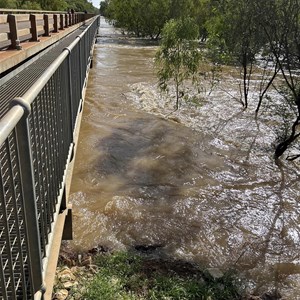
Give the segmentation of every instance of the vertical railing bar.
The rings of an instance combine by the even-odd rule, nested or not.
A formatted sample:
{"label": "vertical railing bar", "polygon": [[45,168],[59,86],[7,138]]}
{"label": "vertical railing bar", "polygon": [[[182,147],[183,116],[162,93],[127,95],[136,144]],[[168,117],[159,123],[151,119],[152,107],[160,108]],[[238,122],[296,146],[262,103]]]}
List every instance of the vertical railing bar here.
{"label": "vertical railing bar", "polygon": [[[42,176],[43,178],[44,192],[43,198],[41,199],[42,205],[42,209],[41,214],[42,212],[45,223],[45,234],[42,238],[44,239],[46,246],[48,243],[48,217],[47,210],[48,210],[47,206],[49,195],[49,191],[48,184],[49,180],[48,178],[49,174],[48,169],[49,171],[48,165],[48,161],[47,156],[48,158],[47,149],[47,141],[46,143],[48,136],[45,127],[46,118],[44,114],[45,110],[44,106],[43,105],[43,93],[41,92],[39,96],[35,101],[39,102],[39,107],[37,111],[37,113],[40,117],[41,121],[41,133],[40,137],[41,141],[41,149],[43,150],[42,155],[43,153],[42,161],[44,162],[43,165]],[[45,246],[45,251],[44,255],[46,255],[46,248]]]}
{"label": "vertical railing bar", "polygon": [[[63,153],[62,149],[63,139],[62,133],[63,127],[62,120],[63,122],[62,107],[62,103],[61,99],[62,99],[60,92],[61,92],[61,86],[62,84],[61,79],[62,81],[61,75],[63,64],[62,64],[57,71],[57,83],[55,86],[55,93],[54,97],[56,104],[56,119],[58,130],[57,130],[58,150],[58,157],[57,161],[59,173],[60,175],[62,172],[62,167],[63,169],[62,162],[62,157]],[[62,184],[60,181],[59,188],[62,188]]]}
{"label": "vertical railing bar", "polygon": [[[67,141],[64,136],[64,128],[68,127],[64,124],[64,103],[66,103],[66,101],[62,101],[62,99],[68,99],[62,94],[62,90],[61,88],[57,88],[58,95],[57,100],[59,105],[60,111],[60,116],[59,120],[60,124],[60,154],[59,158],[60,172],[63,172],[63,162],[64,148]],[[60,76],[59,81],[60,85],[65,83],[62,82],[63,78],[66,78],[63,76],[63,72],[66,67],[67,61],[65,60],[64,64],[62,64],[59,70],[60,70]]]}
{"label": "vertical railing bar", "polygon": [[54,84],[53,81],[53,77],[55,76],[56,72],[55,72],[49,81],[48,87],[49,93],[48,101],[48,105],[50,113],[50,118],[49,122],[51,131],[51,149],[52,165],[53,183],[54,188],[52,189],[56,191],[54,195],[52,205],[52,215],[54,214],[56,210],[56,206],[59,193],[59,190],[57,182],[60,178],[59,174],[57,173],[56,156],[56,144],[55,127],[55,123],[54,121],[55,117],[54,112],[56,112],[55,107],[54,109],[53,103],[55,99],[53,93]]}
{"label": "vertical railing bar", "polygon": [[73,129],[74,124],[73,109],[73,96],[72,87],[73,89],[72,80],[72,76],[71,59],[71,53],[70,53],[67,59],[68,59],[68,78],[69,96],[69,100],[70,110],[71,116],[70,114],[71,128],[72,135],[71,133],[72,140],[73,142],[73,137],[74,131],[73,133],[74,127]]}
{"label": "vertical railing bar", "polygon": [[6,282],[4,273],[4,269],[2,257],[2,253],[0,253],[0,271],[1,287],[1,293],[2,291],[1,297],[3,297],[3,300],[8,300],[7,290],[5,282]]}
{"label": "vertical railing bar", "polygon": [[[1,283],[1,292],[2,292],[1,296],[4,297],[4,300],[8,300],[7,288],[5,275],[4,272],[4,268],[2,256],[2,245],[0,251],[1,251],[0,256],[0,265],[1,269],[0,273]],[[6,210],[5,199],[5,192],[3,182],[3,177],[2,166],[0,165],[1,184],[0,199],[0,211],[3,212]],[[3,218],[3,222],[6,219],[4,214]],[[5,247],[4,245],[3,248]]]}
{"label": "vertical railing bar", "polygon": [[[56,206],[59,193],[59,189],[57,187],[57,176],[56,172],[55,155],[55,144],[54,123],[53,125],[54,118],[53,101],[52,88],[53,80],[53,76],[55,76],[55,72],[49,81],[48,86],[48,108],[50,113],[49,116],[49,126],[51,134],[51,140],[50,147],[51,145],[50,151],[51,149],[51,166],[52,172],[51,170],[52,178],[53,193],[52,204],[52,217],[53,217],[55,216],[54,215],[56,210]],[[52,218],[53,223],[54,219]]]}
{"label": "vertical railing bar", "polygon": [[[58,94],[59,90],[58,91],[58,86],[60,83],[60,79],[61,65],[55,74],[56,78],[54,85],[53,83],[53,89],[54,109],[55,113],[56,111],[55,117],[55,121],[56,127],[55,125],[56,149],[56,167],[58,176],[56,177],[58,181],[58,178],[63,178],[62,166],[60,163],[59,158],[61,154],[61,149],[60,144],[61,146],[60,129],[61,127],[59,115],[60,114],[59,107],[59,99],[60,99]],[[59,180],[57,184],[59,191],[62,187],[62,180]]]}
{"label": "vertical railing bar", "polygon": [[73,75],[73,79],[72,83],[74,83],[76,84],[73,84],[74,88],[73,101],[74,102],[73,109],[74,123],[73,128],[75,125],[77,113],[77,109],[79,100],[78,99],[80,96],[80,84],[78,81],[79,74],[78,69],[78,65],[80,65],[80,59],[78,49],[78,43],[74,48],[71,54],[71,55],[73,59],[72,67],[73,67],[72,73]]}
{"label": "vertical railing bar", "polygon": [[39,290],[42,289],[43,284],[42,277],[42,262],[41,255],[40,234],[38,224],[36,201],[34,173],[32,162],[32,157],[29,125],[27,116],[25,114],[16,126],[17,144],[20,170],[20,174],[22,185],[22,194],[24,198],[25,220],[28,242],[29,255],[28,256],[32,281],[32,295]]}
{"label": "vertical railing bar", "polygon": [[[52,136],[51,138],[50,116],[51,112],[49,106],[48,107],[49,85],[49,81],[48,81],[43,90],[43,106],[44,104],[43,110],[45,113],[45,123],[47,135],[47,154],[46,158],[48,163],[48,180],[49,178],[48,185],[48,191],[49,197],[47,201],[47,211],[49,223],[47,228],[47,232],[49,235],[51,228],[51,224],[53,221],[53,198],[54,198],[52,186],[53,186],[52,181],[53,183],[52,164],[52,159],[51,142]],[[49,240],[48,238],[48,242],[49,244]]]}
{"label": "vertical railing bar", "polygon": [[[67,101],[64,101],[64,114],[65,112],[67,126],[65,126],[66,130],[66,141],[67,141],[64,146],[64,156],[66,156],[68,151],[68,146],[72,141],[72,137],[73,133],[72,128],[72,119],[71,110],[70,106],[71,100],[70,100],[72,96],[71,93],[70,88],[66,89],[65,88],[66,95],[65,99],[67,99]],[[70,87],[69,64],[70,63],[69,58],[66,60],[65,73],[65,77],[64,75],[65,81],[65,86]]]}
{"label": "vertical railing bar", "polygon": [[50,154],[49,139],[48,117],[48,115],[49,111],[46,105],[46,85],[44,89],[42,90],[40,99],[41,101],[41,109],[40,113],[41,113],[43,117],[44,131],[43,137],[44,139],[45,157],[46,163],[46,182],[47,198],[46,198],[44,203],[46,220],[47,220],[47,227],[46,234],[45,238],[47,242],[46,244],[48,244],[49,240],[48,239],[48,235],[50,231],[50,226],[52,221],[51,212],[51,203],[52,199],[51,182],[52,178],[51,171],[51,166],[49,160],[51,153]]}
{"label": "vertical railing bar", "polygon": [[[15,278],[13,268],[13,261],[11,249],[10,232],[8,221],[8,217],[6,205],[5,201],[6,195],[5,191],[5,187],[2,185],[4,199],[3,206],[4,204],[3,211],[3,221],[5,229],[6,248],[6,253],[8,257],[8,268],[10,276],[10,281],[13,293],[14,293],[13,298],[14,299],[16,299],[15,290]],[[8,144],[8,140],[6,140],[5,143],[6,153],[9,148]],[[1,177],[2,178],[4,178],[4,173],[3,175],[2,167],[0,171]]]}
{"label": "vertical railing bar", "polygon": [[[82,90],[82,71],[81,58],[78,62],[79,66],[80,82],[80,90]],[[78,45],[78,50],[80,59],[81,57],[81,44],[83,43],[81,39],[80,38]],[[80,98],[82,98],[81,96]]]}
{"label": "vertical railing bar", "polygon": [[55,180],[53,172],[54,172],[53,157],[53,135],[52,116],[53,112],[51,106],[51,96],[50,98],[51,92],[51,77],[45,88],[47,92],[46,94],[47,96],[45,100],[46,100],[46,104],[48,113],[48,122],[49,140],[49,152],[50,156],[49,157],[50,172],[51,182],[50,180],[51,192],[50,204],[51,212],[51,222],[53,222],[53,218],[55,210],[55,205],[57,197],[57,191],[55,188]]}
{"label": "vertical railing bar", "polygon": [[51,230],[51,224],[54,220],[53,217],[56,198],[56,191],[54,191],[54,185],[53,164],[53,140],[52,123],[51,125],[52,117],[52,113],[50,105],[50,101],[51,102],[49,98],[50,94],[50,86],[51,78],[50,78],[44,89],[45,90],[44,99],[45,107],[47,114],[46,120],[48,121],[46,123],[48,135],[47,141],[48,143],[48,153],[49,171],[50,169],[49,176],[49,194],[50,194],[48,206],[49,207],[48,211],[49,215],[51,221],[49,225],[49,232],[48,230],[49,234]]}
{"label": "vertical railing bar", "polygon": [[[13,201],[15,222],[17,238],[17,242],[19,250],[19,254],[20,272],[22,279],[22,285],[23,295],[26,295],[25,277],[24,268],[24,264],[21,239],[20,224],[18,212],[17,201],[18,196],[17,195],[16,188],[14,180],[15,175],[13,171],[14,169],[12,164],[13,160],[12,154],[9,146],[9,152],[8,152],[10,168],[11,172],[11,180],[12,180],[11,184],[12,184],[15,201]],[[17,155],[17,152],[15,148],[15,155]],[[9,145],[9,139],[8,141],[8,147]],[[20,187],[20,192],[21,190],[21,185]],[[21,182],[18,183],[21,184]]]}
{"label": "vertical railing bar", "polygon": [[[38,187],[39,195],[39,200],[37,204],[39,207],[39,211],[40,217],[39,222],[41,229],[41,237],[45,236],[46,234],[45,226],[46,224],[43,213],[43,207],[42,202],[44,197],[45,191],[43,181],[43,179],[41,175],[43,174],[43,169],[42,150],[38,148],[38,144],[40,147],[41,143],[41,132],[40,123],[41,121],[39,117],[38,111],[38,107],[33,102],[32,109],[32,113],[31,117],[32,123],[32,127],[34,131],[33,137],[35,141],[34,142],[34,149],[33,149],[36,154],[37,161],[36,165],[37,169],[37,180],[39,183],[39,189]],[[45,252],[46,246],[44,238],[42,238],[41,240],[41,244],[44,254]]]}
{"label": "vertical railing bar", "polygon": [[56,113],[54,114],[55,134],[55,161],[56,175],[57,187],[59,191],[61,188],[61,182],[60,178],[62,178],[61,171],[61,166],[59,161],[60,153],[61,155],[60,148],[60,139],[59,132],[60,128],[59,117],[59,100],[57,92],[58,86],[60,82],[59,80],[60,78],[60,73],[61,65],[56,72],[55,75],[55,80],[53,83],[52,93],[53,105],[53,109]]}

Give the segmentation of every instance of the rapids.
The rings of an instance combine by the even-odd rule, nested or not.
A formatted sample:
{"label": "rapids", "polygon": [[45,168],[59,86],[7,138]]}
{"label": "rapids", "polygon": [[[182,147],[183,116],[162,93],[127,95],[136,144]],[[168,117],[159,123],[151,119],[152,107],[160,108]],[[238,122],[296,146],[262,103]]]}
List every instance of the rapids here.
{"label": "rapids", "polygon": [[250,287],[259,294],[277,286],[286,299],[300,299],[300,250],[299,164],[283,160],[277,165],[272,156],[279,129],[284,120],[275,112],[283,109],[275,100],[264,105],[262,112],[256,121],[252,107],[245,111],[237,100],[238,80],[235,70],[228,70],[215,87],[210,91],[208,79],[200,84],[201,89],[198,93],[190,89],[187,93],[193,101],[183,101],[179,111],[173,112],[174,98],[159,92],[153,64],[156,47],[153,43],[125,37],[101,19],[101,26],[94,53],[94,66],[90,73],[70,198],[73,205],[74,240],[71,244],[74,249],[86,250],[100,244],[114,249],[124,249],[138,245],[159,245],[158,254],[199,263],[205,267],[236,268],[250,283]]}

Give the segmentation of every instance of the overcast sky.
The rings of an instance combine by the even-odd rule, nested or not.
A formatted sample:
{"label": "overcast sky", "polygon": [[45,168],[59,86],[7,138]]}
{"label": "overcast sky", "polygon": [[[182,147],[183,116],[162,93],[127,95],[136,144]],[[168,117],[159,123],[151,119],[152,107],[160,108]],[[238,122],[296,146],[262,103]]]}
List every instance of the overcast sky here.
{"label": "overcast sky", "polygon": [[100,2],[100,0],[93,0],[89,2],[92,2],[94,7],[99,8]]}

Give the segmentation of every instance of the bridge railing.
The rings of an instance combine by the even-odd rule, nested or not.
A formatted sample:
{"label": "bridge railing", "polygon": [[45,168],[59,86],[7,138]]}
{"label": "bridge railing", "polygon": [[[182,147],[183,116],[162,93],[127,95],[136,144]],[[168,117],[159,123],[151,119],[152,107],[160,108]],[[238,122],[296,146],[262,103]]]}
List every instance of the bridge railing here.
{"label": "bridge railing", "polygon": [[29,41],[38,42],[41,36],[49,36],[53,33],[56,33],[76,24],[80,23],[95,16],[94,14],[81,13],[53,12],[44,11],[10,10],[0,9],[0,49],[7,48],[21,50],[22,48],[21,42]]}
{"label": "bridge railing", "polygon": [[96,31],[99,26],[99,18],[95,17],[93,21],[61,54],[25,94],[13,99],[11,108],[0,121],[0,171],[1,175],[0,186],[0,299],[32,299],[40,298],[44,288],[43,284],[51,250],[55,224],[59,214],[66,209],[66,196],[65,192],[66,176],[74,145],[74,133],[78,116],[82,107],[83,93],[91,60],[91,50],[93,46]]}

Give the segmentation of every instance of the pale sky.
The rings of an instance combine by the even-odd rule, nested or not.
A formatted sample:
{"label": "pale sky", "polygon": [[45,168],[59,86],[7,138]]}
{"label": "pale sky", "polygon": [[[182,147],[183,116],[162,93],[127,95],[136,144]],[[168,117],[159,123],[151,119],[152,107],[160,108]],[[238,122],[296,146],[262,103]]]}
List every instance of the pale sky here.
{"label": "pale sky", "polygon": [[93,6],[97,8],[99,8],[100,4],[100,0],[93,0],[89,2],[92,2]]}

